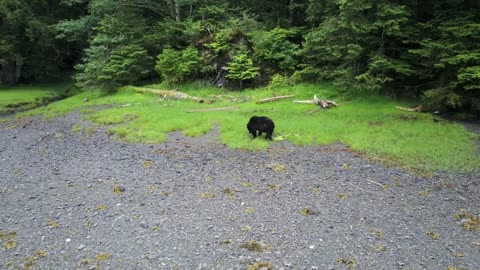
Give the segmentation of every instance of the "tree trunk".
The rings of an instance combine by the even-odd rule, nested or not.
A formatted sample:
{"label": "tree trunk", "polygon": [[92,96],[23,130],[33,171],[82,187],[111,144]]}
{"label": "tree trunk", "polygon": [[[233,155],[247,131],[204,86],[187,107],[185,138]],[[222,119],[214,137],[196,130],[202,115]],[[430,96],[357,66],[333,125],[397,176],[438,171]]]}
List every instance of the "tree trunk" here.
{"label": "tree trunk", "polygon": [[289,0],[288,11],[289,22],[291,26],[293,23],[293,6],[294,0]]}
{"label": "tree trunk", "polygon": [[434,16],[435,7],[434,2],[433,0],[417,0],[417,20],[421,22],[426,22],[431,20]]}
{"label": "tree trunk", "polygon": [[181,18],[180,17],[180,6],[178,2],[178,0],[174,0],[175,10],[175,20],[178,22],[180,22]]}
{"label": "tree trunk", "polygon": [[3,82],[12,85],[18,83],[21,75],[22,68],[22,64],[12,60],[0,66],[0,82]]}

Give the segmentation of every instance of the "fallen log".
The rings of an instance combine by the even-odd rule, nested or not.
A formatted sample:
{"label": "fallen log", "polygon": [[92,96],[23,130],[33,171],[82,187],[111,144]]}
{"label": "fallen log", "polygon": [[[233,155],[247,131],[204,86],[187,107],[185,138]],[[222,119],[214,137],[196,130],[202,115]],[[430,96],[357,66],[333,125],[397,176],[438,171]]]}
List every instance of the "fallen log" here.
{"label": "fallen log", "polygon": [[151,93],[157,95],[159,95],[165,98],[169,98],[177,100],[184,99],[190,99],[197,102],[202,103],[204,102],[204,99],[202,98],[191,96],[185,93],[181,92],[177,90],[164,90],[148,88],[140,87],[136,87],[134,88],[136,92],[145,93]]}
{"label": "fallen log", "polygon": [[401,110],[413,112],[426,112],[426,111],[422,105],[421,104],[416,107],[414,108],[407,108],[399,106],[396,106],[396,108]]}
{"label": "fallen log", "polygon": [[315,94],[313,100],[296,100],[292,101],[295,103],[306,104],[315,104],[320,106],[323,108],[329,108],[333,106],[338,106],[336,102],[328,100],[323,100],[319,99]]}
{"label": "fallen log", "polygon": [[296,96],[294,95],[286,95],[282,96],[278,96],[269,98],[262,99],[257,101],[256,104],[258,104],[272,102],[276,101],[290,98]]}
{"label": "fallen log", "polygon": [[218,107],[216,108],[211,108],[199,109],[191,110],[187,111],[187,113],[204,112],[222,111],[238,110],[238,107]]}

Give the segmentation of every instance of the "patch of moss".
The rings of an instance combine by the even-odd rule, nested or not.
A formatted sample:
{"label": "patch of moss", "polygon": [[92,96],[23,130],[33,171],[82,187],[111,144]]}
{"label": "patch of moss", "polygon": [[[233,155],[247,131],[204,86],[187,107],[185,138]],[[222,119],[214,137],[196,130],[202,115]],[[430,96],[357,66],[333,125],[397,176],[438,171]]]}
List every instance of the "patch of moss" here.
{"label": "patch of moss", "polygon": [[273,269],[273,265],[271,263],[262,261],[264,262],[259,262],[252,265],[248,265],[248,270],[271,270]]}
{"label": "patch of moss", "polygon": [[143,167],[147,169],[151,167],[152,167],[153,163],[153,161],[151,160],[145,160],[143,163]]}
{"label": "patch of moss", "polygon": [[272,184],[268,184],[267,187],[272,190],[277,191],[281,189],[281,185]]}
{"label": "patch of moss", "polygon": [[38,258],[43,258],[47,256],[47,253],[43,250],[39,250],[36,252],[36,256],[40,257]]}
{"label": "patch of moss", "polygon": [[81,260],[78,264],[78,268],[80,268],[86,266],[92,262],[90,259],[85,259]]}
{"label": "patch of moss", "polygon": [[247,232],[251,230],[253,228],[251,226],[245,225],[240,227],[240,231],[245,232]]}
{"label": "patch of moss", "polygon": [[125,191],[125,188],[121,186],[117,185],[118,186],[115,186],[113,190],[114,194],[118,195]]}
{"label": "patch of moss", "polygon": [[200,196],[202,198],[214,198],[217,196],[213,193],[201,193]]}
{"label": "patch of moss", "polygon": [[252,214],[256,212],[256,209],[254,208],[248,207],[250,208],[246,208],[243,212],[247,214]]}
{"label": "patch of moss", "polygon": [[17,247],[18,243],[17,244],[16,240],[12,239],[13,240],[7,240],[4,244],[5,249],[10,250],[16,247]]}
{"label": "patch of moss", "polygon": [[85,130],[85,134],[88,136],[92,135],[94,132],[95,131],[93,127],[92,126],[88,126]]}
{"label": "patch of moss", "polygon": [[151,194],[152,194],[156,191],[157,187],[154,185],[150,185],[147,187],[147,191],[145,191],[145,193],[146,195]]}
{"label": "patch of moss", "polygon": [[11,240],[16,238],[17,237],[17,233],[16,231],[12,231],[8,233],[7,233],[0,231],[0,241],[5,240],[3,239]]}
{"label": "patch of moss", "polygon": [[356,267],[356,261],[351,259],[345,258],[339,258],[341,259],[336,260],[340,263],[347,266],[350,269],[352,269]]}
{"label": "patch of moss", "polygon": [[456,187],[456,185],[450,182],[446,181],[442,181],[441,183],[441,187],[446,188],[452,190],[454,190]]}
{"label": "patch of moss", "polygon": [[53,229],[58,227],[59,225],[58,221],[54,220],[52,220],[48,222],[48,225],[50,229]]}
{"label": "patch of moss", "polygon": [[301,210],[301,214],[305,216],[314,215],[318,214],[315,211],[308,208],[304,208]]}
{"label": "patch of moss", "polygon": [[232,188],[227,188],[223,190],[222,191],[223,195],[224,194],[228,197],[233,200],[236,200],[237,198],[235,194],[235,190]]}
{"label": "patch of moss", "polygon": [[440,235],[437,233],[432,231],[428,231],[427,230],[426,235],[435,240],[439,238]]}
{"label": "patch of moss", "polygon": [[98,205],[95,207],[95,211],[106,211],[108,208],[108,206],[106,205]]}
{"label": "patch of moss", "polygon": [[464,210],[462,210],[454,216],[456,219],[461,221],[464,228],[465,229],[469,231],[479,231],[480,229],[480,216],[477,216],[470,213]]}
{"label": "patch of moss", "polygon": [[82,132],[83,128],[81,124],[76,124],[72,127],[71,131],[74,132]]}
{"label": "patch of moss", "polygon": [[36,262],[36,257],[32,256],[26,258],[26,262],[24,264],[24,270],[27,270],[34,269]]}
{"label": "patch of moss", "polygon": [[267,165],[266,166],[266,167],[276,172],[286,171],[284,170],[286,170],[286,166],[281,164],[269,164]]}
{"label": "patch of moss", "polygon": [[267,248],[268,250],[268,245],[262,242],[257,242],[256,240],[252,240],[247,243],[241,245],[240,247],[243,248],[247,249],[249,251],[264,252]]}
{"label": "patch of moss", "polygon": [[95,256],[95,257],[97,261],[104,261],[111,258],[112,256],[112,254],[108,253],[100,253]]}
{"label": "patch of moss", "polygon": [[249,181],[244,181],[246,182],[242,182],[242,186],[245,187],[252,187],[254,185],[253,182]]}
{"label": "patch of moss", "polygon": [[372,228],[371,231],[371,233],[375,235],[376,237],[381,239],[382,237],[383,239],[383,233],[377,229],[376,228]]}
{"label": "patch of moss", "polygon": [[417,194],[422,197],[427,197],[431,196],[432,191],[428,189],[423,191],[422,191]]}

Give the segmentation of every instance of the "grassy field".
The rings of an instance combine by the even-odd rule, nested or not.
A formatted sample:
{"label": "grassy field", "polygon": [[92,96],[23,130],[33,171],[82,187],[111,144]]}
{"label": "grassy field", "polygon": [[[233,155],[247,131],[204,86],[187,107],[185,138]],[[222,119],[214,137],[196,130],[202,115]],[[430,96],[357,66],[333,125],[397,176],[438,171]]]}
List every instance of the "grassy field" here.
{"label": "grassy field", "polygon": [[34,108],[42,99],[48,98],[52,98],[58,95],[63,92],[66,87],[65,85],[58,85],[50,86],[52,85],[40,86],[21,86],[9,87],[0,85],[0,113],[4,113],[14,108],[23,107],[22,109]]}
{"label": "grassy field", "polygon": [[[109,94],[99,90],[87,91],[59,102],[24,113],[23,115],[42,114],[47,118],[62,115],[76,108],[82,107],[81,111],[87,119],[101,125],[111,125],[108,131],[115,134],[122,140],[145,143],[156,143],[164,141],[167,133],[173,131],[181,131],[187,136],[200,136],[210,131],[214,125],[219,125],[222,142],[230,147],[255,150],[267,148],[271,142],[261,139],[252,140],[246,128],[246,124],[251,116],[267,115],[275,121],[274,141],[287,140],[296,145],[325,145],[338,142],[343,143],[373,159],[408,168],[426,171],[469,171],[479,168],[480,158],[476,149],[476,142],[480,137],[469,132],[461,125],[444,121],[434,122],[431,114],[414,113],[398,110],[395,106],[413,106],[413,104],[399,103],[387,98],[375,97],[349,98],[339,95],[331,84],[303,84],[288,88],[276,89],[258,89],[239,92],[229,92],[196,84],[180,86],[181,91],[193,96],[204,97],[207,101],[217,99],[214,103],[196,103],[190,100],[176,100],[166,99],[150,94],[138,94],[133,87],[125,87],[115,94]],[[271,103],[255,104],[258,99],[285,94],[296,94],[294,99],[303,100],[312,99],[314,94],[323,99],[333,99],[340,103],[339,107],[308,113],[315,109],[315,105],[291,103],[294,98]],[[205,112],[188,112],[193,110],[234,106],[236,110]],[[110,104],[110,108],[100,109],[95,106]],[[153,85],[149,88],[169,89],[164,86]],[[83,102],[86,97],[90,102]]]}

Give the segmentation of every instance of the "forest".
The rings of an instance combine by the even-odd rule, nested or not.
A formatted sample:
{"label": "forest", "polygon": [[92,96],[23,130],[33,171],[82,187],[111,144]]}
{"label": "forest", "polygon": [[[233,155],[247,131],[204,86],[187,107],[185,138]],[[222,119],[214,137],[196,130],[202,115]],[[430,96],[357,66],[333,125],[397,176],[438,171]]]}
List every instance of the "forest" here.
{"label": "forest", "polygon": [[176,84],[202,80],[217,86],[235,90],[270,85],[288,86],[301,82],[333,81],[339,90],[359,94],[373,94],[416,99],[429,110],[458,111],[480,114],[480,0],[474,0],[265,0],[261,1],[203,0],[1,0],[0,5],[0,85],[28,84],[47,81],[63,81],[73,78],[77,86],[84,88],[97,87],[114,90],[123,85],[140,85],[152,82]]}

